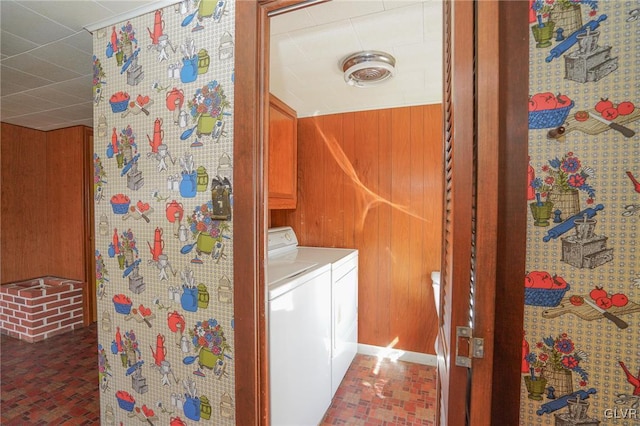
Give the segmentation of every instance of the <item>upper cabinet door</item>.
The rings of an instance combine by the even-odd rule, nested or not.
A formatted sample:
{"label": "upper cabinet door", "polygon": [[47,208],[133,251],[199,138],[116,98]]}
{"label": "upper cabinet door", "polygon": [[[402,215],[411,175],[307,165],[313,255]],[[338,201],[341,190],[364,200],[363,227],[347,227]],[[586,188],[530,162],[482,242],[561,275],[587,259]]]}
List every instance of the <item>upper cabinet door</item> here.
{"label": "upper cabinet door", "polygon": [[297,196],[297,119],[296,112],[276,97],[270,94],[269,111],[268,169],[268,209],[295,209]]}

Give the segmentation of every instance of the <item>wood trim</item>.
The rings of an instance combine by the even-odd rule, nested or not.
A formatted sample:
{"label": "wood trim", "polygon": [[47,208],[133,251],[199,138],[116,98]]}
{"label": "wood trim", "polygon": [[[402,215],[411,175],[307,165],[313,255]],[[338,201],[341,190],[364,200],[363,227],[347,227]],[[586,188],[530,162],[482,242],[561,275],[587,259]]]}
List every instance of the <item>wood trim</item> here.
{"label": "wood trim", "polygon": [[[479,388],[478,383],[490,383],[492,379],[494,347],[495,278],[498,218],[497,205],[500,195],[494,185],[481,184],[481,182],[499,182],[499,147],[500,141],[497,137],[499,126],[499,104],[500,78],[498,64],[500,50],[495,48],[495,33],[501,29],[501,22],[495,19],[498,15],[498,0],[489,0],[477,3],[477,45],[476,60],[477,102],[476,115],[477,138],[476,147],[477,155],[476,188],[475,258],[473,302],[474,314],[473,336],[483,338],[485,354],[484,358],[472,359],[469,425],[490,425],[492,393]],[[504,424],[517,424],[517,420],[513,423],[508,422]]]}
{"label": "wood trim", "polygon": [[[518,424],[520,412],[521,378],[520,372],[522,352],[519,343],[523,332],[524,310],[524,287],[513,283],[520,283],[525,273],[526,254],[527,204],[526,195],[528,155],[528,112],[525,100],[528,96],[529,74],[528,47],[529,43],[528,2],[506,2],[497,0],[501,34],[498,38],[500,88],[499,93],[499,166],[497,211],[496,249],[495,300],[494,329],[501,329],[494,337],[493,372],[493,389],[511,397],[507,404],[503,398],[493,398],[491,402],[491,424]],[[496,37],[489,32],[486,49],[495,49]]]}
{"label": "wood trim", "polygon": [[93,179],[94,175],[93,160],[93,128],[83,127],[83,178],[84,176],[83,187],[84,237],[83,239],[84,247],[84,274],[85,276],[83,320],[85,326],[97,321],[97,302],[95,272],[95,233],[94,224],[95,212]]}
{"label": "wood trim", "polygon": [[255,1],[238,1],[236,5],[236,34],[243,34],[236,39],[235,62],[235,72],[236,80],[243,83],[235,86],[235,114],[233,159],[234,163],[234,290],[235,356],[236,366],[242,366],[235,369],[235,423],[243,425],[268,425],[268,386],[264,305],[264,264],[265,212],[263,128],[266,102],[264,87],[264,41],[263,36],[265,20],[263,8]]}

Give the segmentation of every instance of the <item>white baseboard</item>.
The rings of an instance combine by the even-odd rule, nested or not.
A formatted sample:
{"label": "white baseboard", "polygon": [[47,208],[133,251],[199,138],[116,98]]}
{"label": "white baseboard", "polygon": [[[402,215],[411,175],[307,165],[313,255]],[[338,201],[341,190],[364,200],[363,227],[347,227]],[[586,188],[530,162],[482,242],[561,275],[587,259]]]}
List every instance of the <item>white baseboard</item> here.
{"label": "white baseboard", "polygon": [[432,366],[437,366],[437,356],[435,355],[406,351],[398,349],[381,347],[358,343],[358,353],[366,355],[375,356],[381,358],[387,358],[393,360],[398,360]]}

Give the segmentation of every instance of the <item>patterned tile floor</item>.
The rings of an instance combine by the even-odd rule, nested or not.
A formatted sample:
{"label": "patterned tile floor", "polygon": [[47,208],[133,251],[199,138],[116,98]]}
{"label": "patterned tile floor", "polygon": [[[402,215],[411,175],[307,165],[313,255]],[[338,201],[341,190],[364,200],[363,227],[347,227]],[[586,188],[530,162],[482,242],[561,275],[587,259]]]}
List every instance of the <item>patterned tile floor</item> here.
{"label": "patterned tile floor", "polygon": [[97,364],[97,336],[95,324],[90,327],[79,329],[36,343],[28,343],[1,334],[1,365],[0,422],[3,426],[16,425],[88,425],[99,424],[99,398]]}
{"label": "patterned tile floor", "polygon": [[[7,426],[14,425],[99,425],[99,400],[96,344],[97,338],[95,325],[77,330],[37,343],[27,343],[1,334],[1,363],[0,424]],[[374,426],[399,425],[435,425],[436,387],[436,371],[433,367],[385,359],[379,362],[377,357],[358,354],[350,367],[321,425],[351,425]]]}
{"label": "patterned tile floor", "polygon": [[385,359],[379,361],[377,357],[358,354],[354,360],[336,393],[331,406],[325,415],[321,425],[351,425],[374,426],[401,425],[435,425],[436,399],[436,367]]}

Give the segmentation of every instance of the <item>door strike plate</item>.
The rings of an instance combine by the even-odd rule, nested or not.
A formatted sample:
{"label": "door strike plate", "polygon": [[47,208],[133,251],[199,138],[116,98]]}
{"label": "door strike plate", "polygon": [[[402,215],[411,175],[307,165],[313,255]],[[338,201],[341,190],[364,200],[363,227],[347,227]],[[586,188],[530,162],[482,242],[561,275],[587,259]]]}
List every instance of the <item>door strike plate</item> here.
{"label": "door strike plate", "polygon": [[471,358],[484,358],[484,339],[475,337],[472,336],[472,330],[470,327],[458,326],[456,328],[456,355],[455,362],[456,366],[471,368]]}

